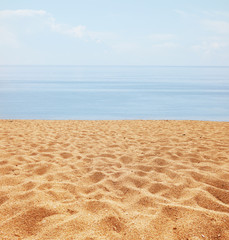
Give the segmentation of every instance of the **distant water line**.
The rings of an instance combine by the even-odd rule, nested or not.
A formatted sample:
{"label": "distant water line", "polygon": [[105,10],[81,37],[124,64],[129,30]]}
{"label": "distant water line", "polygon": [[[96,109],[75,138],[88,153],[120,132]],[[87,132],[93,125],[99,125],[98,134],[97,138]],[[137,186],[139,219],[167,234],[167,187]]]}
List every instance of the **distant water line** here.
{"label": "distant water line", "polygon": [[0,119],[73,119],[86,120],[127,119],[172,119],[181,120],[185,119],[196,120],[229,121],[229,67],[166,67],[144,66],[0,66]]}

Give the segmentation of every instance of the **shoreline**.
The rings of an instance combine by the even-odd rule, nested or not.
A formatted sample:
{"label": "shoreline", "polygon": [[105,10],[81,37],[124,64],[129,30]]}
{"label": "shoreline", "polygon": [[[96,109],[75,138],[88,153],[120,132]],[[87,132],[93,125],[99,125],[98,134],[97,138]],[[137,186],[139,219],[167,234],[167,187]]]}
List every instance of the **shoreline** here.
{"label": "shoreline", "polygon": [[126,240],[151,239],[159,240],[168,239],[217,239],[224,240],[229,239],[229,154],[228,146],[229,140],[229,122],[192,120],[25,120],[1,119],[0,124],[0,235],[2,239],[25,239],[29,240],[40,239],[80,239],[84,240],[95,239],[122,239]]}
{"label": "shoreline", "polygon": [[155,120],[147,119],[115,119],[106,120],[108,119],[100,120],[102,119],[97,120],[85,119],[87,120],[75,119],[0,119],[0,122],[18,122],[16,121],[21,122],[25,121],[28,122],[51,122],[87,122],[118,122],[141,122],[139,121],[146,122],[185,122],[194,122],[199,123],[197,122],[216,123],[229,123],[229,121],[223,120],[188,120],[190,119],[183,120],[165,119],[153,119]]}

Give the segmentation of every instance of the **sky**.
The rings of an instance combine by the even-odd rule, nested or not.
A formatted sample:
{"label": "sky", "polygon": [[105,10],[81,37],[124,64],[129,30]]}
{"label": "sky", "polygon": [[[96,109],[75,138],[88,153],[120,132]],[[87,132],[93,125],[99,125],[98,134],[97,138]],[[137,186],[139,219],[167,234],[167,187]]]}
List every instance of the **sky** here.
{"label": "sky", "polygon": [[0,0],[0,65],[119,65],[145,65],[168,66],[229,66],[229,0],[105,0],[26,0]]}

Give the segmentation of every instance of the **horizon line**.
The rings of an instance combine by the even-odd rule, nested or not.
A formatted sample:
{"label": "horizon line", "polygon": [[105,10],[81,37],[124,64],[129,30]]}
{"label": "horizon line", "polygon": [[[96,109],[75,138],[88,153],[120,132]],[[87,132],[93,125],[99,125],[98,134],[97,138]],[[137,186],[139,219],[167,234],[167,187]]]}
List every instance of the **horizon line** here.
{"label": "horizon line", "polygon": [[120,65],[116,64],[110,65],[94,64],[96,65],[88,64],[0,64],[0,66],[4,66],[8,67],[15,66],[35,66],[71,66],[88,67],[229,67],[229,65],[152,65],[148,64],[144,65],[137,65],[135,64],[131,65],[125,64],[127,65]]}

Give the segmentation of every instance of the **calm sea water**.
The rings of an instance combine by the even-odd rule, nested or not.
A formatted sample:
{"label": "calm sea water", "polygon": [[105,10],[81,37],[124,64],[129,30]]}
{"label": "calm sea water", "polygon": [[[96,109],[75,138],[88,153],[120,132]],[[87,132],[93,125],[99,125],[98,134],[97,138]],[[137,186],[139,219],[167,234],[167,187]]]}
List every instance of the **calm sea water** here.
{"label": "calm sea water", "polygon": [[200,120],[206,120],[229,121],[229,67],[164,67],[142,66],[0,66],[0,119],[78,119],[82,120],[121,119],[174,119],[181,120],[185,119]]}

